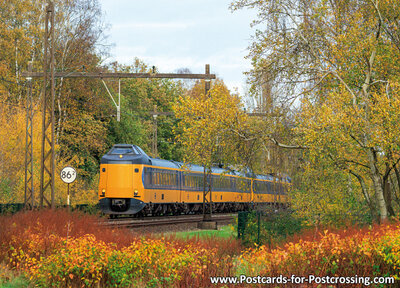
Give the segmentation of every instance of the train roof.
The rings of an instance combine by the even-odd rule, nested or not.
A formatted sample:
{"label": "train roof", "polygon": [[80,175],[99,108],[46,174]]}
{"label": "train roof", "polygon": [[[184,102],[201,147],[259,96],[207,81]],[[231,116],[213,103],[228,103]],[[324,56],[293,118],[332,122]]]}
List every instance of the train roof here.
{"label": "train roof", "polygon": [[137,145],[127,144],[115,144],[101,159],[101,164],[142,164],[151,165],[150,157],[139,147]]}
{"label": "train roof", "polygon": [[167,160],[162,159],[158,158],[150,158],[151,162],[151,165],[155,166],[159,166],[168,168],[172,168],[179,169],[181,166],[178,162]]}
{"label": "train roof", "polygon": [[264,175],[258,174],[253,178],[263,180],[270,180],[270,181],[274,180],[274,177],[271,175]]}

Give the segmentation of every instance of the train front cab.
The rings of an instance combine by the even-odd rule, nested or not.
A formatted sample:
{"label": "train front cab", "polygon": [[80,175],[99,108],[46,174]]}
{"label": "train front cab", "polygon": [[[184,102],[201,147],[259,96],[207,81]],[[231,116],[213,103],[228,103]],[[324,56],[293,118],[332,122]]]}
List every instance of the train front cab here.
{"label": "train front cab", "polygon": [[142,210],[146,204],[144,199],[142,175],[144,157],[135,150],[133,145],[116,145],[101,159],[100,171],[99,194],[99,200],[101,211],[106,214],[116,215],[121,214],[134,214]]}

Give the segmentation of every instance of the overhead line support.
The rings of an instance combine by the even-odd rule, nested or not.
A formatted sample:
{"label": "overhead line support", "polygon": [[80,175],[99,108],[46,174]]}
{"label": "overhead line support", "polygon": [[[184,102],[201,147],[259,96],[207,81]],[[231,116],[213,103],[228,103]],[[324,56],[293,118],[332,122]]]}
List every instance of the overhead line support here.
{"label": "overhead line support", "polygon": [[[201,80],[204,79],[209,80],[216,79],[216,74],[191,74],[169,73],[127,73],[119,72],[111,73],[93,72],[89,73],[83,72],[55,72],[54,75],[55,78],[93,78],[97,79],[116,78],[134,78],[157,79],[197,79]],[[44,76],[44,72],[22,72],[21,75],[23,77],[42,78]]]}
{"label": "overhead line support", "polygon": [[[33,167],[33,110],[32,87],[32,78],[28,77],[27,80],[28,84],[26,104],[26,127],[25,164],[25,184],[24,203],[25,209],[34,207],[34,191],[33,180],[34,176]],[[28,64],[28,71],[32,71],[32,64],[30,61]]]}
{"label": "overhead line support", "polygon": [[[114,73],[92,72],[88,73],[84,72],[55,72],[54,45],[54,6],[52,2],[49,2],[46,12],[44,51],[43,72],[32,72],[30,68],[27,72],[21,72],[21,77],[26,77],[29,82],[34,78],[44,78],[43,96],[42,119],[41,166],[40,175],[40,207],[47,206],[52,208],[56,207],[54,202],[55,196],[54,188],[55,176],[55,138],[54,134],[55,126],[54,103],[55,97],[55,78],[85,78],[102,79],[103,83],[117,108],[117,120],[120,121],[120,79],[129,78],[158,79],[194,79],[205,80],[206,84],[206,95],[210,87],[210,81],[217,78],[215,74],[210,74],[209,64],[206,64],[206,74],[166,73],[126,73],[118,72]],[[34,207],[33,194],[33,168],[28,169],[30,164],[33,167],[32,132],[31,132],[33,117],[33,105],[29,105],[29,96],[31,92],[28,92],[27,119],[26,133],[27,133],[26,143],[25,180],[25,206],[31,201],[30,206]],[[119,78],[118,93],[118,105],[103,81],[107,79]],[[173,114],[170,112],[154,112],[154,115],[168,115]],[[210,194],[210,199],[206,201],[211,209],[211,193]],[[211,210],[209,210],[209,215],[211,215]],[[46,194],[50,194],[50,197]]]}
{"label": "overhead line support", "polygon": [[55,145],[54,129],[55,123],[54,107],[55,93],[55,81],[54,36],[54,4],[50,1],[46,9],[44,52],[43,71],[42,76],[44,80],[43,94],[42,119],[42,136],[41,159],[40,200],[40,205],[41,209],[45,205],[54,209],[55,205],[54,201],[55,197],[54,187],[55,155],[54,147]]}
{"label": "overhead line support", "polygon": [[[211,181],[211,177],[206,177],[210,175],[205,175],[203,182],[204,187],[203,190],[203,221],[211,221],[212,215],[212,194],[211,183],[207,182]],[[209,78],[203,78],[207,80],[205,80],[205,93],[206,97],[210,97],[209,92],[211,84],[211,82]],[[205,69],[205,75],[210,75],[210,69],[209,64],[206,64]],[[204,173],[206,173],[206,170],[204,170]],[[206,188],[206,184],[208,184],[207,186]]]}

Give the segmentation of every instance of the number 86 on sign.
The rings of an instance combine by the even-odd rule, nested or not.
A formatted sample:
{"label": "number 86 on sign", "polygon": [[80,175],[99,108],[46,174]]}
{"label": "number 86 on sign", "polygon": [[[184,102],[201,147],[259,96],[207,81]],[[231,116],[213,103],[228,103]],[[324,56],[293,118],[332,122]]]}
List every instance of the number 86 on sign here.
{"label": "number 86 on sign", "polygon": [[71,167],[67,166],[61,170],[60,176],[62,181],[69,184],[75,181],[77,174],[75,169]]}

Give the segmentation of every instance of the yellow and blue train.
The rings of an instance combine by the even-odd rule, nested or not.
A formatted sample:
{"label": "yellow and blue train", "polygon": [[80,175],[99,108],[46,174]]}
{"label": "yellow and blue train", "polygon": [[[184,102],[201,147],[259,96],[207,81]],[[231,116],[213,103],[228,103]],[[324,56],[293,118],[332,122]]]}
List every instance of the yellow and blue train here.
{"label": "yellow and blue train", "polygon": [[[112,216],[126,214],[151,215],[182,214],[196,213],[202,211],[203,203],[203,193],[204,175],[202,166],[191,165],[183,170],[184,163],[149,157],[139,146],[127,144],[117,144],[101,159],[99,189],[99,199],[101,211]],[[287,201],[287,192],[292,182],[289,177],[279,178],[269,175],[256,175],[244,174],[233,171],[228,171],[221,168],[213,168],[207,183],[211,183],[212,192],[213,212],[230,212],[246,210],[258,203],[284,205]]]}

